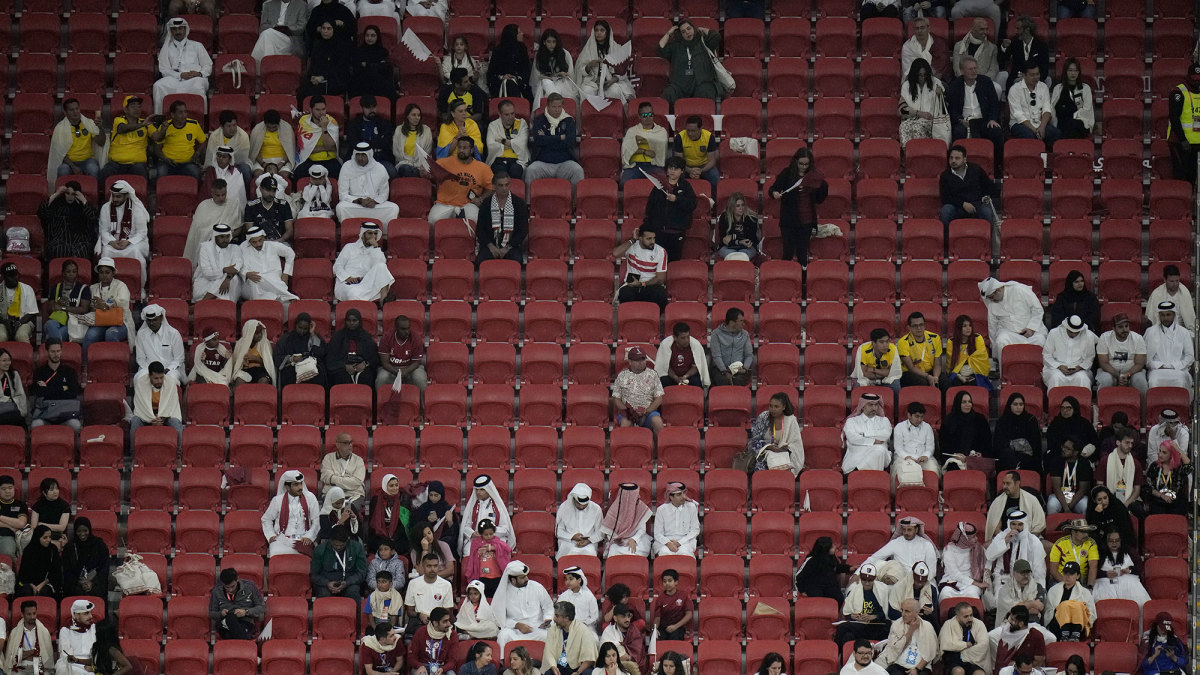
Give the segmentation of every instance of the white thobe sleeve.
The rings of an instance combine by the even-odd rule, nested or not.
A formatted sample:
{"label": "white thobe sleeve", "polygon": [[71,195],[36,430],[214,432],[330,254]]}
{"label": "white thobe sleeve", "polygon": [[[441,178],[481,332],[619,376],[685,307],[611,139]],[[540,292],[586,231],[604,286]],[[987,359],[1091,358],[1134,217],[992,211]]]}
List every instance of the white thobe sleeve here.
{"label": "white thobe sleeve", "polygon": [[687,502],[681,519],[683,520],[684,532],[678,540],[684,546],[694,545],[698,537],[700,527],[699,522],[697,505],[693,502]]}
{"label": "white thobe sleeve", "polygon": [[[133,215],[131,219],[132,226],[129,241],[131,247],[146,242],[148,238],[148,214],[143,210],[134,209]],[[126,208],[134,208],[130,206]]]}
{"label": "white thobe sleeve", "polygon": [[223,268],[218,257],[218,250],[214,243],[211,245],[207,242],[201,246],[199,258],[196,268],[196,274],[197,278],[205,281],[214,282],[224,277]]}
{"label": "white thobe sleeve", "polygon": [[196,59],[199,65],[199,70],[206,79],[211,76],[213,63],[211,58],[202,45],[196,42],[192,42],[192,46],[194,50]]}
{"label": "white thobe sleeve", "polygon": [[[353,276],[351,269],[357,252],[351,249],[352,244],[346,247],[340,252],[335,261],[333,268],[335,279],[337,281],[343,281],[347,278]],[[339,191],[344,189],[340,184]],[[342,198],[345,199],[345,194]]]}
{"label": "white thobe sleeve", "polygon": [[315,496],[311,492],[305,491],[302,496],[307,500],[309,507],[309,519],[308,528],[301,538],[306,538],[315,543],[319,530],[319,524],[320,506]]}
{"label": "white thobe sleeve", "polygon": [[1062,359],[1065,348],[1063,331],[1056,329],[1049,332],[1045,345],[1042,350],[1044,366],[1050,369],[1056,369],[1062,365],[1067,365]]}
{"label": "white thobe sleeve", "polygon": [[276,244],[272,249],[272,254],[283,258],[283,263],[282,274],[286,275],[290,277],[293,272],[293,267],[295,258],[295,254],[292,248],[284,245],[270,242]]}
{"label": "white thobe sleeve", "polygon": [[372,197],[374,201],[382,203],[388,201],[390,186],[387,171],[382,165],[376,164],[370,177],[371,187],[374,193]]}
{"label": "white thobe sleeve", "polygon": [[272,498],[266,510],[263,514],[261,520],[264,536],[268,540],[282,533],[278,522],[281,506],[282,496],[277,496]]}
{"label": "white thobe sleeve", "polygon": [[1035,333],[1046,333],[1043,317],[1044,313],[1040,300],[1030,288],[1021,285],[1018,301],[1027,314],[1023,328],[1027,328]]}

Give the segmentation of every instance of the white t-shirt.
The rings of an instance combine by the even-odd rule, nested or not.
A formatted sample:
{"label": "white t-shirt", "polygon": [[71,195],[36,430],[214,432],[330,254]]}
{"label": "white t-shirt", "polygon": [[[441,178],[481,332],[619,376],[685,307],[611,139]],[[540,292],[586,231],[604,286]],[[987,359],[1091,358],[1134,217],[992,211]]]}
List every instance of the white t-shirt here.
{"label": "white t-shirt", "polygon": [[433,608],[443,607],[454,610],[454,595],[450,582],[443,578],[439,577],[432,583],[426,582],[423,575],[409,581],[405,596],[405,605],[414,607],[419,614],[429,614]]}
{"label": "white t-shirt", "polygon": [[1114,331],[1110,330],[1101,334],[1096,343],[1096,351],[1097,355],[1105,354],[1110,356],[1110,365],[1119,372],[1125,372],[1133,368],[1135,355],[1140,354],[1145,356],[1147,352],[1144,338],[1135,332],[1131,331],[1123,342],[1116,339]]}
{"label": "white t-shirt", "polygon": [[626,256],[627,274],[636,274],[641,282],[645,282],[654,278],[657,273],[667,271],[667,256],[664,248],[656,244],[649,250],[643,248],[639,242],[635,242],[628,250]]}

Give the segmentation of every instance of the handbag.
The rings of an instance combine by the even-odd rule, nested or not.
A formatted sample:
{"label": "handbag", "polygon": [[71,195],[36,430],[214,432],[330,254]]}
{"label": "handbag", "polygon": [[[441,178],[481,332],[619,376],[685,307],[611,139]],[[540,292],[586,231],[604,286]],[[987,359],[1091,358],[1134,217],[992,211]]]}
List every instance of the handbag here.
{"label": "handbag", "polygon": [[924,474],[922,466],[916,462],[908,459],[903,459],[897,472],[897,483],[901,486],[924,486]]}
{"label": "handbag", "polygon": [[949,148],[952,141],[952,134],[950,118],[944,98],[943,92],[937,92],[937,99],[941,112],[933,118],[932,122],[931,137],[937,139],[943,140]]}
{"label": "handbag", "polygon": [[723,65],[706,43],[701,39],[700,41],[706,52],[710,57],[715,73],[717,81],[725,91],[726,93],[734,91],[736,87],[736,82],[733,76]]}
{"label": "handbag", "polygon": [[95,310],[94,315],[94,325],[104,327],[120,326],[123,325],[123,308],[116,307],[104,308]]}
{"label": "handbag", "polygon": [[153,594],[161,593],[161,583],[157,575],[142,560],[141,556],[132,552],[127,554],[126,562],[112,571],[112,576],[118,587],[124,595]]}
{"label": "handbag", "polygon": [[319,374],[317,362],[314,357],[310,356],[303,359],[295,364],[296,382],[299,383],[304,382],[318,375]]}
{"label": "handbag", "polygon": [[58,423],[74,419],[80,419],[81,413],[81,402],[77,399],[39,399],[34,410],[33,418],[47,422]]}
{"label": "handbag", "polygon": [[11,567],[6,563],[0,563],[0,595],[4,595],[9,597],[13,596],[15,589],[15,582],[16,578],[15,573]]}
{"label": "handbag", "polygon": [[[17,553],[17,555],[20,555],[30,542],[32,538],[33,527],[28,526],[24,528],[16,531],[14,536]],[[1,590],[0,594],[4,593]]]}

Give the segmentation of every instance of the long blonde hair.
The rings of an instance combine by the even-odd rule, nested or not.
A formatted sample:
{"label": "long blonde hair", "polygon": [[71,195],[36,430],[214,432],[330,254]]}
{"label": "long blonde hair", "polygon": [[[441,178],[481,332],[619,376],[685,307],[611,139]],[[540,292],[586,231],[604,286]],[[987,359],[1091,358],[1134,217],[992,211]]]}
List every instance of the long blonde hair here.
{"label": "long blonde hair", "polygon": [[749,206],[748,201],[741,192],[733,192],[727,200],[725,212],[726,221],[731,224],[735,222],[736,214],[735,216],[736,205],[739,200],[746,204],[745,211],[745,218],[757,219],[757,215]]}

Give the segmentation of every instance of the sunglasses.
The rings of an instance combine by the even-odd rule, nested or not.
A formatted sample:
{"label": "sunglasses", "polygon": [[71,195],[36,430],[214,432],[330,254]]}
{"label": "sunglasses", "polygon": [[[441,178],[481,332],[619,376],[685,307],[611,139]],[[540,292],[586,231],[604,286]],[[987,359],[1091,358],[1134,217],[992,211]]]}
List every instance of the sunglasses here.
{"label": "sunglasses", "polygon": [[653,117],[655,113],[651,112],[647,112],[649,113],[639,113],[640,116],[644,118]]}

